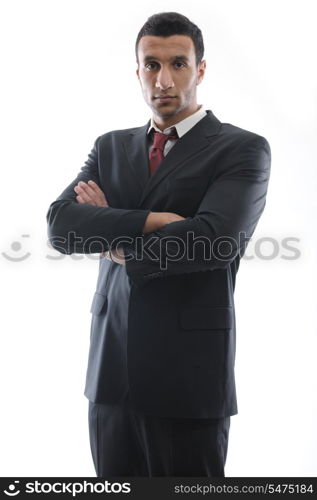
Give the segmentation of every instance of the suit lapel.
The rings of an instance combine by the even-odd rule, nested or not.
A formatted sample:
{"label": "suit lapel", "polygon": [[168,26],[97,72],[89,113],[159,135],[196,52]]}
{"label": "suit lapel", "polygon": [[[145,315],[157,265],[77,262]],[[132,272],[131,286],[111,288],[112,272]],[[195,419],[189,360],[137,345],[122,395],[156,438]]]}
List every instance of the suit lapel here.
{"label": "suit lapel", "polygon": [[217,134],[220,130],[221,122],[208,110],[206,116],[202,119],[182,137],[178,140],[171,150],[159,166],[155,174],[150,177],[149,170],[147,131],[151,122],[133,132],[125,139],[124,144],[130,165],[134,172],[141,190],[141,195],[139,205],[140,207],[149,195],[159,184],[164,179],[185,161],[189,159],[210,144],[209,138]]}
{"label": "suit lapel", "polygon": [[140,189],[140,194],[142,193],[148,181],[149,177],[148,143],[147,140],[147,131],[150,125],[150,121],[144,126],[136,129],[124,138],[123,143],[129,165],[133,172]]}

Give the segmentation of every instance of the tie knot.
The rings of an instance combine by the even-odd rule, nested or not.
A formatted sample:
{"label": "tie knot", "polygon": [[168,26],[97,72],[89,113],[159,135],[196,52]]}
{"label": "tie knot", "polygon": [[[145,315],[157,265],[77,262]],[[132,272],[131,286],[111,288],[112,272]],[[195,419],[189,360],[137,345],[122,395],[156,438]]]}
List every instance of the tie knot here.
{"label": "tie knot", "polygon": [[177,132],[175,128],[173,128],[170,134],[166,134],[159,132],[154,132],[153,148],[161,149],[163,152],[165,144],[169,139],[174,140],[178,138]]}

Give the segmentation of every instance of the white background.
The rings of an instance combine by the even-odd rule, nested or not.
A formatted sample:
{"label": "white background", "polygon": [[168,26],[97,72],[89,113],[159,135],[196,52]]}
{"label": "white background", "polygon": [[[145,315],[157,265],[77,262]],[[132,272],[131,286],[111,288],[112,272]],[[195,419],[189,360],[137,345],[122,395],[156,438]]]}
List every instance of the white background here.
{"label": "white background", "polygon": [[[97,136],[109,130],[144,125],[150,116],[135,76],[134,42],[138,31],[149,15],[163,11],[178,11],[188,16],[202,29],[206,47],[207,73],[199,91],[199,100],[220,119],[263,135],[269,140],[272,151],[272,172],[266,208],[247,251],[252,260],[242,260],[236,286],[237,332],[236,371],[239,415],[232,417],[226,476],[308,476],[317,474],[316,441],[316,182],[316,34],[314,1],[231,0],[161,1],[157,7],[149,1],[63,0],[1,1],[0,20],[1,73],[1,275],[1,336],[0,359],[1,401],[1,476],[95,476],[88,438],[88,402],[83,394],[89,345],[90,315],[89,311],[98,271],[96,256],[62,256],[47,247],[46,214],[49,205],[75,177],[86,159]],[[293,260],[294,252],[283,248],[283,239],[291,237],[300,257]],[[266,238],[274,238],[275,243],[265,242]],[[254,252],[257,239],[260,251]],[[29,253],[25,260],[15,261]]]}

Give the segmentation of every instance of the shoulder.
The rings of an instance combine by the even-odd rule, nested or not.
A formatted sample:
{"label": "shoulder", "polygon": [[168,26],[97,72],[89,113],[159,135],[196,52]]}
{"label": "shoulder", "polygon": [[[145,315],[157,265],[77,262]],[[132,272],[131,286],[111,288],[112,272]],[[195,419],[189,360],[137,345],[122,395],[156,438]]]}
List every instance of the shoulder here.
{"label": "shoulder", "polygon": [[217,137],[216,141],[224,151],[234,153],[237,151],[242,151],[249,148],[249,147],[263,149],[270,154],[270,146],[268,140],[262,135],[253,131],[248,130],[231,123],[223,122],[216,117],[211,110],[207,110],[207,116],[202,120],[205,130],[208,134],[211,132],[212,142],[213,144],[216,136]]}
{"label": "shoulder", "polygon": [[234,149],[241,150],[251,147],[255,147],[260,149],[264,149],[267,153],[271,154],[270,146],[267,138],[262,135],[229,123],[221,123],[220,136],[227,144],[229,146]]}
{"label": "shoulder", "polygon": [[239,173],[239,176],[243,170],[243,175],[265,175],[266,178],[270,170],[271,162],[271,149],[268,140],[262,135],[229,123],[222,123],[218,136],[223,154],[223,160],[226,167],[226,172]]}
{"label": "shoulder", "polygon": [[100,145],[108,144],[114,142],[120,141],[128,136],[133,135],[140,133],[142,133],[147,127],[147,125],[144,126],[131,128],[121,129],[120,129],[109,131],[99,136],[96,140],[96,142]]}

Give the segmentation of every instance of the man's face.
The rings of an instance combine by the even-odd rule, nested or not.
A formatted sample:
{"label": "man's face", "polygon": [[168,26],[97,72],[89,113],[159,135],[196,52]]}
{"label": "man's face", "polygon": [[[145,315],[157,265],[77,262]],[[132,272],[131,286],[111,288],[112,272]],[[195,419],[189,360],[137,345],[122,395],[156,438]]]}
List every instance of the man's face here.
{"label": "man's face", "polygon": [[197,67],[194,44],[190,37],[182,35],[173,35],[168,37],[145,36],[140,39],[138,47],[138,58],[139,62],[137,72],[145,100],[152,110],[155,122],[159,125],[168,126],[185,118],[197,110],[196,87],[203,78],[205,70],[205,61],[200,62]]}

